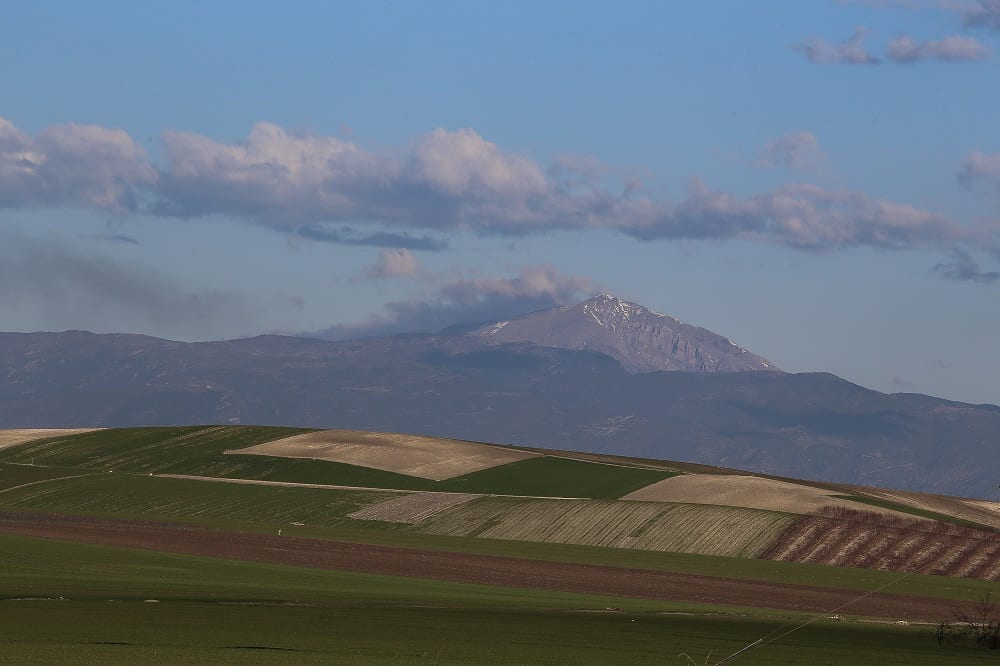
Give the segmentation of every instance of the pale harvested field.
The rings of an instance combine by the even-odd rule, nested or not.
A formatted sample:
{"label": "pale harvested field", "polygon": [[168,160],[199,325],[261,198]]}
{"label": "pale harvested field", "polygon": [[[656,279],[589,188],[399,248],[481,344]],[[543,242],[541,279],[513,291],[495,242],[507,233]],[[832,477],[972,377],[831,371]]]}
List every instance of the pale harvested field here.
{"label": "pale harvested field", "polygon": [[59,436],[68,436],[98,430],[95,428],[88,428],[84,429],[12,429],[0,430],[0,449],[6,448],[36,440]]}
{"label": "pale harvested field", "polygon": [[962,498],[897,490],[852,486],[852,491],[920,509],[939,513],[1000,529],[1000,503],[974,500]]}
{"label": "pale harvested field", "polygon": [[427,519],[445,510],[482,496],[474,494],[419,492],[388,499],[368,505],[348,515],[348,517],[356,519],[401,523],[415,524]]}
{"label": "pale harvested field", "polygon": [[574,544],[657,551],[663,551],[746,557],[754,557],[763,552],[796,518],[787,514],[743,508],[643,502],[589,500],[531,500],[484,497],[441,513],[418,525],[417,530],[424,533],[524,541]]}
{"label": "pale harvested field", "polygon": [[401,434],[342,430],[326,430],[287,438],[225,453],[325,460],[372,468],[434,480],[441,480],[533,457],[539,454],[472,442]]}
{"label": "pale harvested field", "polygon": [[[630,493],[622,498],[626,500],[672,502],[719,505],[803,514],[812,514],[825,507],[859,508],[857,503],[833,497],[831,491],[804,485],[747,475],[721,475],[688,474],[668,478]],[[875,507],[866,510],[899,515],[896,511]]]}

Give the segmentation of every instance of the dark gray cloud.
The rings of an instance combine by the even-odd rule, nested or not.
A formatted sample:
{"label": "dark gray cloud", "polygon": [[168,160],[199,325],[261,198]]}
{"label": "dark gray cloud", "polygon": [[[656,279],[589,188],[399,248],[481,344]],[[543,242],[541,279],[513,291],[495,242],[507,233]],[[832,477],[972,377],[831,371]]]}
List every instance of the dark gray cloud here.
{"label": "dark gray cloud", "polygon": [[1000,31],[1000,0],[978,0],[970,5],[962,6],[960,10],[962,14],[965,25],[971,27],[982,27]]}
{"label": "dark gray cloud", "polygon": [[[955,248],[952,252],[953,261],[946,263],[940,263],[933,266],[932,271],[948,279],[959,281],[966,281],[986,284],[990,284],[1000,279],[1000,271],[984,271],[974,257],[966,251],[960,248]],[[1000,260],[1000,253],[994,252],[995,257]]]}
{"label": "dark gray cloud", "polygon": [[945,62],[982,61],[989,59],[990,53],[986,46],[973,37],[950,35],[939,40],[917,41],[907,36],[901,36],[894,39],[888,44],[887,57],[894,62],[904,64],[912,64],[926,60],[936,60]]}
{"label": "dark gray cloud", "polygon": [[434,333],[458,324],[481,323],[501,320],[532,311],[576,302],[596,292],[596,286],[586,278],[561,276],[550,266],[530,268],[514,278],[478,279],[459,280],[444,285],[430,298],[423,300],[390,302],[385,307],[386,313],[357,324],[342,324],[307,335],[333,340],[343,340],[406,333]]}
{"label": "dark gray cloud", "polygon": [[854,30],[851,37],[838,44],[832,44],[820,38],[812,38],[791,47],[796,51],[800,53],[812,63],[823,64],[868,65],[876,65],[880,63],[880,59],[867,51],[864,41],[869,31],[863,26],[857,26]]}
{"label": "dark gray cloud", "polygon": [[38,326],[46,329],[85,328],[101,331],[156,331],[160,334],[185,338],[207,338],[237,328],[242,328],[253,319],[252,310],[240,299],[229,294],[214,292],[191,292],[179,287],[167,277],[141,266],[118,261],[104,254],[85,254],[50,240],[41,240],[3,233],[0,237],[0,311],[20,314],[20,320],[38,322]]}
{"label": "dark gray cloud", "polygon": [[296,229],[295,234],[310,240],[346,245],[383,247],[390,248],[404,248],[413,250],[440,251],[447,249],[449,245],[446,241],[428,236],[416,236],[404,233],[381,232],[371,233],[362,233],[350,227],[331,228],[320,225],[307,225]]}
{"label": "dark gray cloud", "polygon": [[106,242],[118,244],[140,245],[139,241],[135,238],[131,236],[120,234],[86,234],[78,236],[80,239]]}

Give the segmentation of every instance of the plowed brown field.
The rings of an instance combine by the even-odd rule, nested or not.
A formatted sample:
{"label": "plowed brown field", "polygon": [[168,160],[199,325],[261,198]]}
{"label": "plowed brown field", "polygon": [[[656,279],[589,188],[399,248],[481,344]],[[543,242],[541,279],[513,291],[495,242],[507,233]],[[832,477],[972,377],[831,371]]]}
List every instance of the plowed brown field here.
{"label": "plowed brown field", "polygon": [[1000,534],[933,521],[889,518],[873,513],[859,511],[827,510],[828,514],[803,518],[792,525],[760,557],[766,559],[975,578],[1000,582]]}
{"label": "plowed brown field", "polygon": [[56,516],[14,512],[0,512],[0,533],[229,559],[458,582],[600,595],[780,609],[820,613],[839,612],[884,618],[932,621],[950,615],[954,603],[948,600],[887,593],[860,595],[855,591],[595,565],[543,561],[506,557],[422,550],[291,537],[271,536],[205,528],[86,517]]}

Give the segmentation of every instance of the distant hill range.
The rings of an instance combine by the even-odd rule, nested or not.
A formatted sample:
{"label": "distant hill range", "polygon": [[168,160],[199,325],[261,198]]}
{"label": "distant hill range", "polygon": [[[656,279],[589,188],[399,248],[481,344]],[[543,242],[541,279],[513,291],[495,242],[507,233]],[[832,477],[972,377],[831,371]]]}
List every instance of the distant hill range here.
{"label": "distant hill range", "polygon": [[533,313],[512,320],[429,335],[411,335],[338,342],[275,335],[221,342],[183,343],[137,335],[84,333],[0,333],[0,428],[229,423],[274,424],[404,432],[542,447],[690,461],[781,475],[996,499],[1000,473],[1000,407],[959,403],[915,394],[882,394],[824,373],[786,373],[721,336],[606,295],[576,305]]}

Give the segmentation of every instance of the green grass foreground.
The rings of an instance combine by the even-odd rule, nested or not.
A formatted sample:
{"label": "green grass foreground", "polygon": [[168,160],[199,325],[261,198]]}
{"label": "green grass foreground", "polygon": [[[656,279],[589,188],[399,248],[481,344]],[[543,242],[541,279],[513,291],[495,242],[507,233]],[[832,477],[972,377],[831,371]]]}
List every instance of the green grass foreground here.
{"label": "green grass foreground", "polygon": [[[806,617],[749,610],[523,590],[277,566],[4,536],[0,542],[6,565],[0,572],[0,647],[7,663],[123,663],[582,664],[688,664],[683,651],[699,664],[713,662],[764,636],[776,637],[804,623]],[[736,664],[910,664],[995,663],[995,654],[957,646],[938,647],[928,627],[819,621],[742,655]]]}

